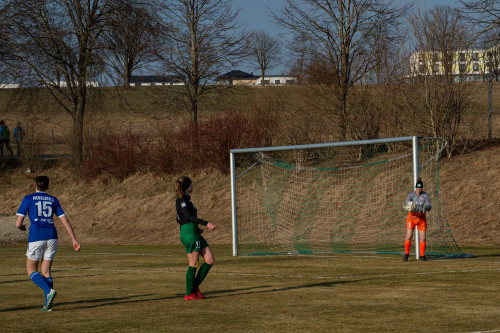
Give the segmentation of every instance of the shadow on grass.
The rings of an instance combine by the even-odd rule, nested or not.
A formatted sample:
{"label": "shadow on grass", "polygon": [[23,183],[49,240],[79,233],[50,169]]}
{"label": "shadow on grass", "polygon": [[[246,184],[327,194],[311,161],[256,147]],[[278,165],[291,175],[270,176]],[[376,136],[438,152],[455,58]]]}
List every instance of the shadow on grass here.
{"label": "shadow on grass", "polygon": [[[318,287],[332,287],[339,284],[352,283],[369,280],[371,279],[357,279],[359,280],[338,281],[326,282],[287,287],[268,289],[269,290],[250,291],[246,291],[250,289],[255,289],[268,288],[268,286],[240,289],[234,289],[214,291],[206,293],[207,296],[215,297],[222,297],[235,296],[256,294],[287,291],[300,289],[304,289]],[[235,293],[230,295],[224,295],[228,293]],[[244,292],[238,292],[242,290]]]}
{"label": "shadow on grass", "polygon": [[490,258],[500,257],[500,253],[495,253],[491,254],[471,254],[467,256],[448,257],[442,256],[425,256],[430,260],[459,260],[477,258],[485,258],[492,257]]}
{"label": "shadow on grass", "polygon": [[[94,277],[115,274],[113,273],[107,273],[99,274],[93,273],[91,274],[70,275],[64,276],[57,276],[57,281],[62,280],[68,278],[77,278]],[[21,274],[0,275],[0,277],[7,276],[23,276],[27,278],[25,278],[20,280],[16,280],[0,281],[0,284],[16,283],[25,282],[31,282],[29,276],[25,273],[22,274]]]}
{"label": "shadow on grass", "polygon": [[22,272],[24,273],[20,273],[4,274],[0,274],[0,277],[13,276],[28,276],[26,272]]}
{"label": "shadow on grass", "polygon": [[480,258],[496,257],[500,257],[500,253],[496,254],[478,254],[473,256],[473,257]]}
{"label": "shadow on grass", "polygon": [[[106,306],[119,305],[130,303],[138,303],[155,301],[168,300],[183,300],[184,294],[179,294],[168,296],[158,297],[154,297],[143,299],[133,300],[132,298],[140,297],[155,296],[155,294],[146,294],[144,295],[139,295],[120,298],[100,299],[69,302],[58,303],[54,305],[57,306],[77,304],[79,309],[85,309],[96,308]],[[263,287],[251,287],[249,288],[245,288],[235,289],[223,291],[225,293],[230,292],[247,291],[253,289],[259,289]],[[99,303],[100,304],[91,304],[82,306],[82,303]],[[210,292],[209,294],[220,293],[218,292]],[[252,292],[246,293],[251,294]]]}
{"label": "shadow on grass", "polygon": [[[209,298],[214,298],[258,294],[265,293],[286,291],[298,289],[321,287],[333,287],[334,285],[348,283],[358,282],[362,280],[354,280],[350,281],[338,281],[318,283],[287,287],[264,290],[254,290],[256,289],[269,288],[269,286],[264,286],[244,288],[238,288],[214,291],[204,293]],[[179,294],[161,297],[152,297],[144,299],[133,299],[131,298],[153,296],[155,294],[146,294],[144,295],[139,295],[120,298],[100,299],[93,300],[58,303],[55,306],[78,304],[78,309],[86,309],[102,307],[106,306],[119,305],[130,303],[137,303],[166,300],[182,300],[184,294]],[[87,305],[81,305],[86,303],[91,303]],[[98,304],[92,304],[94,303],[100,303]]]}
{"label": "shadow on grass", "polygon": [[[155,299],[139,300],[131,300],[135,298],[142,297],[154,296],[154,294],[143,294],[141,295],[135,295],[120,297],[103,298],[99,299],[83,300],[79,300],[71,302],[64,302],[58,303],[57,301],[54,305],[54,309],[61,306],[66,305],[70,305],[79,304],[79,309],[86,308],[93,308],[102,306],[119,304],[140,302],[153,300]],[[26,310],[37,309],[41,309],[41,304],[36,306],[28,306],[20,307],[5,309],[0,309],[0,313],[5,312],[19,311]],[[100,303],[93,305],[82,305],[83,304],[92,304],[94,303]],[[158,298],[159,300],[165,298]]]}
{"label": "shadow on grass", "polygon": [[[58,308],[64,306],[78,305],[78,309],[87,309],[118,305],[166,300],[182,300],[183,294],[178,294],[170,296],[158,297],[150,297],[156,294],[140,294],[121,297],[102,298],[98,299],[78,300],[70,302],[57,302],[53,305],[56,312]],[[205,294],[210,298],[247,295],[268,293],[310,288],[319,287],[332,287],[337,284],[354,283],[362,280],[352,280],[350,281],[337,281],[309,284],[264,290],[254,290],[256,289],[269,288],[269,286],[264,286],[245,288],[225,289],[227,290],[212,291]],[[0,313],[28,310],[42,309],[40,305],[37,306],[27,306],[5,309],[0,309]],[[144,299],[138,299],[136,298],[148,297]]]}
{"label": "shadow on grass", "polygon": [[20,280],[16,280],[4,281],[0,281],[0,284],[18,283],[25,282],[28,280],[26,279],[22,279]]}

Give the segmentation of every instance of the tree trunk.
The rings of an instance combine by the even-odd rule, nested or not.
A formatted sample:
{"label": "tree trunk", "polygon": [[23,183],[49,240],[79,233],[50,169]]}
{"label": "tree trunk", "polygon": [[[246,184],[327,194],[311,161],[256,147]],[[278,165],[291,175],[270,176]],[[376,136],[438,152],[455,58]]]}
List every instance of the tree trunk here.
{"label": "tree trunk", "polygon": [[76,166],[80,166],[83,159],[83,150],[84,128],[84,119],[86,104],[87,87],[85,85],[78,87],[80,96],[75,98],[73,106],[73,161]]}

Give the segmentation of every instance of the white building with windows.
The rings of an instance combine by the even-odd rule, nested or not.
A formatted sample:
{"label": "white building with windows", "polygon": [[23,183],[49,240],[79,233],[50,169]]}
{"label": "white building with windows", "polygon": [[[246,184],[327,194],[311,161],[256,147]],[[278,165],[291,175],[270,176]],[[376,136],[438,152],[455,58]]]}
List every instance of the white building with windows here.
{"label": "white building with windows", "polygon": [[276,75],[267,75],[262,78],[262,76],[257,76],[253,74],[253,72],[249,74],[239,70],[234,70],[229,72],[222,75],[216,79],[217,84],[222,85],[245,86],[261,86],[263,79],[266,86],[278,86],[294,84],[298,83],[298,76]]}
{"label": "white building with windows", "polygon": [[266,76],[264,77],[265,78],[260,77],[256,80],[255,85],[262,85],[262,80],[264,79],[264,85],[268,86],[280,85],[284,85],[297,84],[298,80],[297,76],[275,75]]}

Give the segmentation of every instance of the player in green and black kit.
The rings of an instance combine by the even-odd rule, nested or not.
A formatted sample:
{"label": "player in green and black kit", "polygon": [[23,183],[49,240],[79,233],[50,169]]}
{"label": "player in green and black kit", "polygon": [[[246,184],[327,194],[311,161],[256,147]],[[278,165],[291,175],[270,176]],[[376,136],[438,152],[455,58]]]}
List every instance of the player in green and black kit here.
{"label": "player in green and black kit", "polygon": [[[201,234],[203,230],[199,228],[199,224],[205,226],[211,230],[215,230],[215,225],[197,217],[197,208],[192,204],[190,194],[193,188],[191,179],[183,175],[176,181],[175,186],[177,196],[176,203],[177,221],[180,225],[180,238],[185,247],[188,258],[189,264],[186,274],[186,291],[185,300],[193,300],[204,299],[205,297],[198,288],[215,262],[213,254],[207,242]],[[197,270],[197,265],[200,254],[204,259],[205,263]]]}

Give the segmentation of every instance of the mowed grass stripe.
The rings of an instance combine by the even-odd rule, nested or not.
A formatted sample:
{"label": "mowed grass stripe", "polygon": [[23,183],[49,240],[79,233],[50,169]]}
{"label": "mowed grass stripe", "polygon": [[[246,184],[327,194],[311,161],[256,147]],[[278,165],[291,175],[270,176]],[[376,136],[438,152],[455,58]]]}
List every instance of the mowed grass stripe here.
{"label": "mowed grass stripe", "polygon": [[[397,273],[373,275],[329,276],[299,275],[262,274],[254,273],[247,273],[223,271],[219,270],[210,272],[211,274],[248,277],[264,277],[268,278],[271,277],[283,279],[321,279],[319,280],[328,279],[339,279],[362,278],[360,277],[369,278],[382,278],[405,277],[417,275],[447,274],[468,273],[500,272],[500,268],[495,268],[491,269],[475,269],[463,270],[441,271],[435,271],[404,273]],[[52,272],[61,273],[75,271],[91,271],[104,272],[127,273],[131,273],[148,274],[152,273],[157,274],[181,274],[185,273],[185,270],[154,270],[132,269],[100,268],[77,268],[73,269],[57,269]]]}

